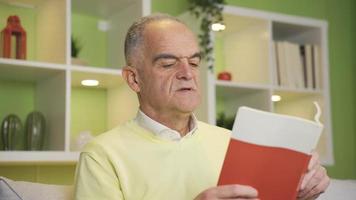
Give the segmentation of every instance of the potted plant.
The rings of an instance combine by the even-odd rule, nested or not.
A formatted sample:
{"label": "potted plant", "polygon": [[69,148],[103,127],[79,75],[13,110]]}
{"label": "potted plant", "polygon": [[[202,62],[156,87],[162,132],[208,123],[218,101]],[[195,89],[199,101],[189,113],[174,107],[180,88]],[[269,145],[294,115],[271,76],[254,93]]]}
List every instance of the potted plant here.
{"label": "potted plant", "polygon": [[87,65],[87,63],[83,60],[78,57],[81,50],[82,50],[82,46],[79,41],[79,39],[72,36],[71,37],[71,63],[77,65]]}
{"label": "potted plant", "polygon": [[222,13],[223,9],[223,5],[225,4],[225,0],[188,0],[189,4],[189,10],[200,22],[200,27],[201,31],[198,36],[200,45],[202,49],[203,58],[204,57],[208,64],[209,70],[213,71],[213,61],[214,61],[212,53],[213,53],[213,45],[211,39],[210,32],[212,24],[217,23],[223,23],[223,17]]}

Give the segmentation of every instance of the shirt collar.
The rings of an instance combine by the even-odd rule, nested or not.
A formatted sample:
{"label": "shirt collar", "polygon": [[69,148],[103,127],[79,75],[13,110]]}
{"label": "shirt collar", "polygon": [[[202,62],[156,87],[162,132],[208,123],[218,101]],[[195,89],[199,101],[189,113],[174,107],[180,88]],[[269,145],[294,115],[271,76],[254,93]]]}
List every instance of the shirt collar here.
{"label": "shirt collar", "polygon": [[[182,139],[181,135],[177,131],[170,128],[154,120],[148,116],[143,112],[140,110],[138,110],[135,120],[140,126],[148,130],[158,137],[167,140],[174,141],[178,141]],[[192,136],[197,128],[197,120],[194,114],[192,114],[189,121],[189,132],[183,137],[188,137]]]}

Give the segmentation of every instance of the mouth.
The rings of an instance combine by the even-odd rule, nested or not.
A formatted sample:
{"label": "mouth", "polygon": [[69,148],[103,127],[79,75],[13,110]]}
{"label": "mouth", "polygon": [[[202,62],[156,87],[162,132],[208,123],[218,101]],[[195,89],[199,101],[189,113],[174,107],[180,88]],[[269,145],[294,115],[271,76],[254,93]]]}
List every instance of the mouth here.
{"label": "mouth", "polygon": [[195,91],[195,89],[190,87],[186,87],[178,89],[178,91],[184,91],[182,92],[187,91]]}

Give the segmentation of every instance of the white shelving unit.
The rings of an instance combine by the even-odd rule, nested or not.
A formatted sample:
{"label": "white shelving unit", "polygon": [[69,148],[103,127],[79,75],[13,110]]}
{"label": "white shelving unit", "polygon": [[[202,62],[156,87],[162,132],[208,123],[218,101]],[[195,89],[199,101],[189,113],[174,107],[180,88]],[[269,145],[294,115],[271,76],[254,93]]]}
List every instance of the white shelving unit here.
{"label": "white shelving unit", "polygon": [[[90,131],[94,134],[107,130],[119,123],[131,118],[135,115],[138,103],[135,95],[123,82],[120,69],[124,63],[122,46],[128,25],[137,18],[150,13],[151,0],[108,0],[104,1],[94,0],[22,0],[10,1],[0,0],[0,6],[12,11],[32,9],[30,16],[20,16],[22,23],[27,24],[32,20],[34,27],[29,28],[27,33],[31,42],[28,46],[28,60],[0,59],[0,84],[5,83],[11,86],[19,83],[28,85],[33,108],[44,113],[48,122],[48,136],[44,150],[35,152],[23,151],[0,151],[0,163],[57,162],[76,162],[79,154],[76,150],[76,138],[80,132]],[[218,112],[224,112],[228,115],[233,115],[239,106],[245,105],[259,109],[313,119],[312,101],[318,101],[323,109],[322,121],[325,127],[318,149],[323,164],[333,164],[331,115],[330,106],[328,63],[327,25],[325,21],[230,6],[226,6],[224,12],[226,31],[212,35],[215,45],[215,73],[210,72],[207,68],[201,67],[201,78],[203,89],[203,101],[196,114],[200,120],[215,124]],[[294,88],[276,85],[275,69],[276,65],[273,43],[274,40],[285,40],[301,44],[308,43],[319,45],[321,49],[322,67],[321,73],[322,87],[318,89]],[[100,47],[104,52],[101,63],[88,62],[88,66],[73,64],[71,57],[71,36],[76,27],[75,19],[79,16],[89,16],[96,20],[100,30],[105,33],[106,43]],[[79,84],[82,79],[95,79],[101,82],[101,86],[94,88],[84,88]],[[199,30],[198,22],[188,14],[184,14],[180,17],[195,31]],[[220,69],[232,72],[232,81],[215,80]],[[83,35],[86,43],[93,48],[94,54],[99,54],[92,42],[98,39]],[[282,101],[275,103],[270,100],[273,93],[282,96]],[[16,101],[4,105],[6,109],[22,101]],[[11,13],[0,13],[0,17],[4,18]],[[11,98],[16,99],[16,90]],[[1,117],[11,113],[0,113]],[[99,29],[95,26],[93,32]],[[91,32],[90,27],[87,32]]]}
{"label": "white shelving unit", "polygon": [[[45,146],[43,151],[0,151],[0,163],[51,163],[55,162],[66,163],[72,163],[77,161],[79,156],[76,145],[77,136],[82,131],[89,131],[94,135],[99,134],[93,130],[100,131],[108,130],[118,124],[131,118],[136,114],[138,102],[135,93],[131,92],[124,82],[121,76],[121,68],[124,64],[123,49],[124,37],[129,25],[137,18],[150,13],[151,0],[108,0],[104,1],[96,0],[89,1],[81,0],[22,0],[10,1],[0,0],[0,6],[12,13],[1,13],[0,17],[5,19],[8,15],[18,14],[24,26],[32,23],[35,27],[27,27],[27,34],[29,38],[28,51],[29,55],[27,60],[21,60],[0,58],[0,84],[15,86],[19,83],[28,86],[30,93],[31,109],[38,110],[45,114],[47,128]],[[97,27],[93,27],[93,31],[103,31],[107,40],[104,46],[106,50],[105,61],[106,65],[99,65],[87,66],[72,64],[71,53],[71,36],[74,16],[85,16],[98,20]],[[80,82],[85,79],[97,79],[101,84],[94,88],[83,87]],[[9,110],[8,113],[1,113],[0,117],[4,117],[11,112],[10,106],[18,106],[20,101],[16,101],[9,105],[3,105],[4,110]],[[9,98],[15,99],[22,91],[14,91]],[[98,38],[86,38],[88,43]],[[95,100],[97,94],[101,94],[99,102]],[[100,124],[94,127],[95,122]]]}
{"label": "white shelving unit", "polygon": [[[267,111],[292,115],[314,120],[315,109],[312,101],[316,101],[321,105],[323,113],[321,118],[324,128],[317,150],[321,157],[323,164],[330,165],[334,164],[333,153],[329,87],[327,29],[328,25],[326,21],[250,9],[231,6],[224,6],[224,21],[226,28],[223,32],[211,32],[214,45],[215,57],[214,72],[210,72],[205,66],[201,68],[206,78],[202,79],[204,103],[201,109],[206,111],[201,118],[215,125],[220,112],[233,118],[239,106],[248,106]],[[308,44],[318,45],[321,50],[321,69],[319,73],[321,80],[321,88],[299,88],[278,85],[276,79],[276,58],[274,46],[274,41],[286,41],[296,43],[301,45]],[[188,13],[184,13],[179,17],[184,21],[197,33],[198,21]],[[232,81],[225,81],[217,80],[217,74],[221,71],[229,71],[232,76]],[[280,95],[282,100],[276,103],[271,100],[271,95]]]}

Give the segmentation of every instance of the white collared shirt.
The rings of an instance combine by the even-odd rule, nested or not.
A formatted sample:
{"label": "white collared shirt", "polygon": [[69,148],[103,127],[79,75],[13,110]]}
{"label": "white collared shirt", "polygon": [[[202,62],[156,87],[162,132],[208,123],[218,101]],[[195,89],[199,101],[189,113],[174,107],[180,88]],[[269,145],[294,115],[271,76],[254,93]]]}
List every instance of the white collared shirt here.
{"label": "white collared shirt", "polygon": [[166,140],[175,141],[179,141],[184,137],[188,137],[192,136],[197,128],[197,120],[194,114],[191,115],[189,122],[189,131],[186,135],[182,137],[179,132],[168,127],[154,120],[148,116],[140,110],[138,110],[136,117],[134,120],[142,127],[148,130],[154,134],[158,137]]}

